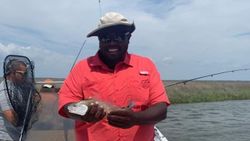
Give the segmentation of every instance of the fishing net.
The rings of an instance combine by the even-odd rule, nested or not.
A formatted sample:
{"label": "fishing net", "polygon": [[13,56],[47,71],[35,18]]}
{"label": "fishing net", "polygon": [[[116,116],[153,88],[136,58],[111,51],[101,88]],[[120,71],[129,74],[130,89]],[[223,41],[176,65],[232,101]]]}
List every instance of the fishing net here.
{"label": "fishing net", "polygon": [[38,120],[37,110],[41,99],[40,94],[36,91],[33,71],[34,67],[30,60],[27,57],[23,56],[13,55],[9,55],[5,58],[3,67],[4,73],[5,83],[10,102],[13,108],[16,113],[18,118],[17,121],[17,126],[22,128],[20,135],[21,136],[26,133],[28,129],[30,129],[33,123]]}

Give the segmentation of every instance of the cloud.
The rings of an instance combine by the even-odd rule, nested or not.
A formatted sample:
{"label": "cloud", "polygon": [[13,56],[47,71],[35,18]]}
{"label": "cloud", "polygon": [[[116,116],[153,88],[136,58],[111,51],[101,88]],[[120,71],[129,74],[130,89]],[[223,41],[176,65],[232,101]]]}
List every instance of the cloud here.
{"label": "cloud", "polygon": [[234,35],[233,37],[245,37],[245,36],[249,37],[250,36],[250,32],[242,32],[244,33],[239,33]]}
{"label": "cloud", "polygon": [[[11,54],[16,55],[21,55],[26,56],[35,63],[35,72],[36,76],[41,77],[65,77],[66,75],[69,71],[74,60],[74,56],[68,56],[64,54],[60,54],[56,52],[52,52],[52,51],[46,49],[28,46],[21,46],[14,44],[9,44],[5,45],[1,43],[0,44],[0,59],[3,60],[6,56]],[[3,72],[2,67],[1,67],[0,71]]]}
{"label": "cloud", "polygon": [[[222,0],[218,1],[214,0],[157,0],[153,1],[137,0],[129,1],[106,0],[101,1],[100,6],[97,0],[92,1],[80,0],[71,1],[65,0],[56,0],[52,1],[46,0],[40,0],[34,1],[30,0],[22,1],[8,1],[4,1],[0,6],[1,10],[0,17],[0,43],[5,46],[9,46],[13,45],[26,48],[30,47],[35,55],[37,51],[46,55],[57,56],[61,60],[65,60],[62,56],[69,57],[72,62],[74,57],[84,40],[87,33],[96,28],[100,15],[108,11],[116,11],[120,12],[130,20],[135,22],[136,29],[132,36],[130,43],[129,52],[147,56],[153,60],[157,65],[162,75],[163,79],[183,79],[197,76],[199,74],[235,69],[243,67],[249,67],[248,58],[250,50],[249,46],[250,42],[248,37],[250,26],[250,1],[243,0],[235,1]],[[84,56],[94,55],[98,47],[98,43],[96,38],[89,38],[84,48]],[[43,66],[38,74],[57,75],[54,71],[50,71],[49,66],[44,65],[51,59],[46,60],[40,55],[42,61],[36,60],[38,66]],[[62,62],[57,64],[63,71],[57,72],[61,75],[66,75],[68,67]],[[245,76],[239,74],[239,80]],[[66,59],[66,64],[70,63]]]}

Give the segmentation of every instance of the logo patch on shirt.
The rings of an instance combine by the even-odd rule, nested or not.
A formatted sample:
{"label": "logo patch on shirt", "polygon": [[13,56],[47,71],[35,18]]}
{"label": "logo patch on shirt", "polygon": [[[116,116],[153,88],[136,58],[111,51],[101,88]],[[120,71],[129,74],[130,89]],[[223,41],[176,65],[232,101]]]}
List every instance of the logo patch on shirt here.
{"label": "logo patch on shirt", "polygon": [[148,79],[149,73],[147,70],[140,70],[139,72],[139,76],[140,74],[142,81],[141,79],[141,84],[140,85],[145,89],[149,88],[150,84],[149,77]]}

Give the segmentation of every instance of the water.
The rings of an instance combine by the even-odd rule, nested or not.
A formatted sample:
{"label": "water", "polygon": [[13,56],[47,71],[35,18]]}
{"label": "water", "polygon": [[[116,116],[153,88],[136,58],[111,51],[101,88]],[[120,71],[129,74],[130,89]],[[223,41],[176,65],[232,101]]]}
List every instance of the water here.
{"label": "water", "polygon": [[170,106],[168,112],[168,118],[157,125],[162,132],[167,137],[169,141],[250,141],[250,100],[242,100],[240,101],[236,101],[214,102],[205,103],[187,104],[179,104]]}
{"label": "water", "polygon": [[[157,125],[162,132],[166,136],[169,141],[250,141],[250,100],[243,100],[241,101],[235,101],[215,102],[205,103],[187,104],[183,104],[171,105],[168,110],[168,118]],[[42,109],[39,117],[39,121],[34,124],[27,137],[27,141],[75,141],[73,120],[63,118],[57,114],[57,101],[58,101],[56,93],[42,93]]]}

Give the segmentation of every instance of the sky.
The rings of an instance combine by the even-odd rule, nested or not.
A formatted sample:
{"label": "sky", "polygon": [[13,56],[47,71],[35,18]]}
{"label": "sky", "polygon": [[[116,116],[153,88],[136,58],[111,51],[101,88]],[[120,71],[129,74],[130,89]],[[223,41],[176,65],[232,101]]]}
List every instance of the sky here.
{"label": "sky", "polygon": [[[86,35],[97,27],[100,17],[107,12],[112,11],[119,12],[131,21],[135,21],[136,29],[132,36],[129,46],[129,52],[150,58],[156,65],[161,75],[161,78],[165,80],[186,80],[201,76],[230,70],[250,68],[250,0],[132,0],[99,0],[78,0],[24,0],[20,1],[12,0],[0,0],[0,53],[1,67],[5,56],[12,54],[17,54],[26,56],[35,63],[35,77],[54,77],[63,78],[67,76],[80,49],[84,41],[86,40],[84,47],[77,61],[88,57],[95,54],[98,49],[98,41],[96,37],[86,38]],[[238,71],[238,72],[223,74],[217,76],[204,78],[207,80],[250,80],[250,71]],[[0,66],[0,74],[2,75],[3,70]]]}

